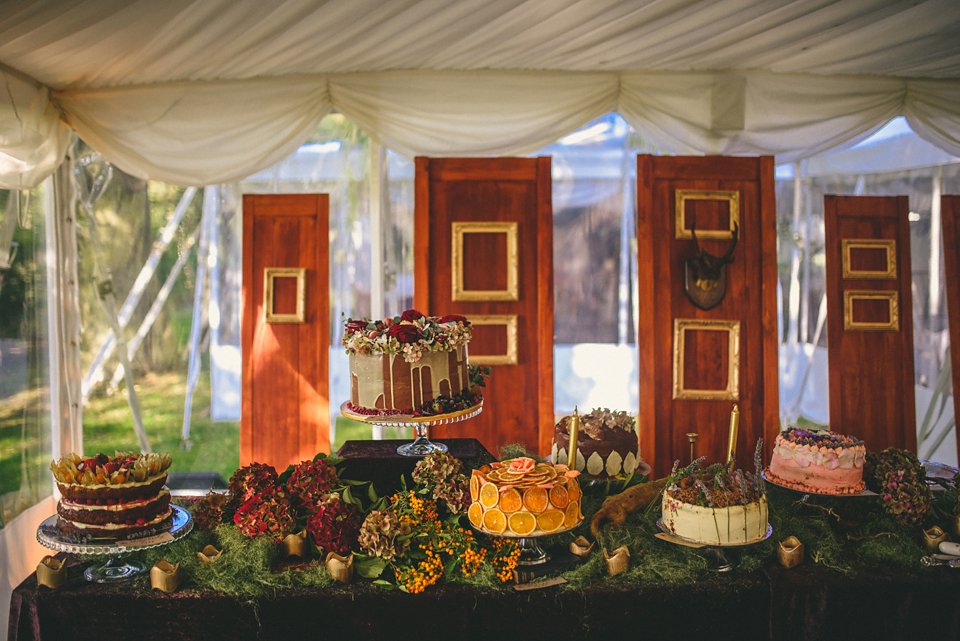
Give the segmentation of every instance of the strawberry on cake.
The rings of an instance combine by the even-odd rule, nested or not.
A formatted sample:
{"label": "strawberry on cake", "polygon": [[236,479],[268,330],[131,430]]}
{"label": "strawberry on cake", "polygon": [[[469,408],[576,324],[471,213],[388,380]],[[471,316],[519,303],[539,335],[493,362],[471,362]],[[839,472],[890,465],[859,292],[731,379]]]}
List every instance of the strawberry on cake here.
{"label": "strawberry on cake", "polygon": [[172,459],[170,455],[153,453],[139,454],[118,452],[112,458],[103,453],[85,458],[73,453],[50,464],[62,497],[58,504],[58,527],[65,533],[86,535],[96,538],[125,538],[142,532],[160,524],[171,516],[170,491],[164,486]]}
{"label": "strawberry on cake", "polygon": [[766,472],[768,479],[773,483],[803,492],[838,495],[859,493],[864,489],[863,472],[866,451],[863,441],[852,436],[829,432],[815,432],[793,427],[777,435],[770,465]]}

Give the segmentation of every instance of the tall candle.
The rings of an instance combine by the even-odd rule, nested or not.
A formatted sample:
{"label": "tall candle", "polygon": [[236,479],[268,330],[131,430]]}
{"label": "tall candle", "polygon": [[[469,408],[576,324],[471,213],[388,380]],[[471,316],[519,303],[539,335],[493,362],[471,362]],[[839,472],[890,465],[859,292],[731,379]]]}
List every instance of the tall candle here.
{"label": "tall candle", "polygon": [[577,448],[580,423],[580,417],[576,406],[574,412],[571,418],[569,436],[568,464],[571,470],[577,470]]}
{"label": "tall candle", "polygon": [[731,411],[728,435],[727,460],[727,465],[732,470],[735,466],[736,445],[738,433],[739,415],[739,409],[735,403]]}

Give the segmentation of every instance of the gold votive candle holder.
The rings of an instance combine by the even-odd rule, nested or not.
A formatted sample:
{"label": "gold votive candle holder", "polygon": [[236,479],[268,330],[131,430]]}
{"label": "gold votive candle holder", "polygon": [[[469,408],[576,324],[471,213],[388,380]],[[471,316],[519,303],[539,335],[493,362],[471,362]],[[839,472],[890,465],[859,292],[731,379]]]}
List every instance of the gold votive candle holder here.
{"label": "gold votive candle holder", "polygon": [[281,542],[281,551],[283,556],[287,557],[306,558],[308,547],[307,543],[306,530],[300,532],[287,535]]}
{"label": "gold votive candle holder", "polygon": [[576,556],[583,558],[589,557],[596,545],[596,541],[590,542],[585,536],[580,535],[570,542],[569,547],[570,552]]}
{"label": "gold votive candle holder", "polygon": [[176,591],[179,585],[180,577],[180,564],[172,564],[165,560],[161,559],[154,564],[150,571],[151,588],[166,593],[170,593]]}
{"label": "gold votive candle holder", "polygon": [[38,584],[51,589],[57,589],[63,586],[66,582],[68,573],[65,559],[57,559],[56,557],[48,555],[43,557],[37,567],[37,580]]}
{"label": "gold votive candle holder", "polygon": [[340,583],[347,584],[351,582],[354,574],[354,554],[352,553],[346,556],[342,556],[332,551],[327,554],[325,561],[325,565],[328,573],[331,578]]}
{"label": "gold votive candle holder", "polygon": [[621,545],[610,553],[604,550],[605,561],[608,575],[612,577],[628,571],[630,563],[629,564],[630,555],[629,550],[626,545]]}
{"label": "gold votive candle holder", "polygon": [[948,534],[939,526],[935,525],[923,531],[922,539],[925,547],[930,553],[938,553],[940,543],[948,540]]}
{"label": "gold votive candle holder", "polygon": [[779,564],[787,569],[795,567],[803,563],[804,559],[804,544],[795,536],[791,535],[778,543],[777,550],[777,556]]}
{"label": "gold votive candle holder", "polygon": [[222,551],[212,545],[207,544],[202,550],[197,553],[198,559],[203,563],[212,563],[218,560],[222,556]]}

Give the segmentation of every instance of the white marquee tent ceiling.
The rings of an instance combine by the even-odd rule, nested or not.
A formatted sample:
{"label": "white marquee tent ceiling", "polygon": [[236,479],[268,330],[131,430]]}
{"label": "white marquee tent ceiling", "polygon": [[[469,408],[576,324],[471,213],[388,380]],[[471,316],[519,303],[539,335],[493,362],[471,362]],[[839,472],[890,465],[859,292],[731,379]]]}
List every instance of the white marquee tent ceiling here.
{"label": "white marquee tent ceiling", "polygon": [[73,130],[124,169],[145,176],[187,184],[202,184],[246,176],[292,152],[331,108],[342,112],[383,142],[409,155],[503,154],[535,150],[602,113],[617,110],[654,144],[683,153],[775,153],[780,160],[806,157],[832,147],[861,141],[893,116],[904,115],[923,138],[960,156],[960,3],[956,0],[691,0],[624,2],[605,0],[333,0],[328,2],[241,0],[50,0],[33,2],[0,2],[0,70],[8,91],[0,93],[0,186],[30,185],[38,181],[58,163]]}

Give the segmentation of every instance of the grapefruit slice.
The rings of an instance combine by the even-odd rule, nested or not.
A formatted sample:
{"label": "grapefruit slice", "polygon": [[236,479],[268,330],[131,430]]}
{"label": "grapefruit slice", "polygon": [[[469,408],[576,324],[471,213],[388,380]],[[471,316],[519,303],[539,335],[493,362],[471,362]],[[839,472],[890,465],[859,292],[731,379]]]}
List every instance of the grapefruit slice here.
{"label": "grapefruit slice", "polygon": [[497,486],[492,483],[486,482],[480,488],[479,495],[479,499],[484,508],[490,509],[497,506],[499,499],[499,492]]}
{"label": "grapefruit slice", "polygon": [[532,487],[524,491],[523,498],[523,505],[531,512],[535,514],[540,514],[549,506],[548,494],[545,489],[538,487]]}
{"label": "grapefruit slice", "polygon": [[513,488],[509,488],[500,495],[500,508],[506,513],[510,513],[517,512],[522,506],[522,500],[519,492]]}
{"label": "grapefruit slice", "polygon": [[480,504],[476,502],[472,502],[468,510],[468,518],[470,522],[474,527],[479,528],[482,526],[483,520],[483,510]]}
{"label": "grapefruit slice", "polygon": [[484,529],[495,534],[501,534],[506,530],[507,522],[507,518],[501,510],[494,508],[484,513],[482,522]]}
{"label": "grapefruit slice", "polygon": [[548,532],[552,532],[558,529],[564,524],[565,516],[561,510],[555,509],[549,509],[537,516],[537,522],[539,529]]}
{"label": "grapefruit slice", "polygon": [[508,520],[509,528],[513,533],[521,536],[525,536],[531,533],[536,528],[537,520],[533,515],[527,512],[517,512],[510,515]]}
{"label": "grapefruit slice", "polygon": [[549,492],[550,501],[554,507],[563,510],[570,502],[570,498],[567,489],[561,485],[555,485]]}

